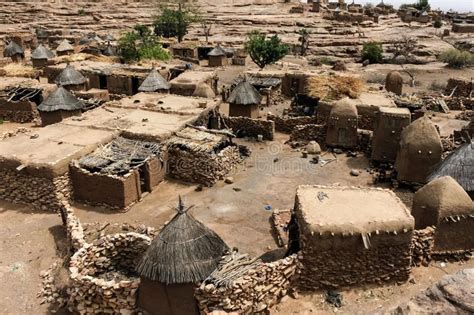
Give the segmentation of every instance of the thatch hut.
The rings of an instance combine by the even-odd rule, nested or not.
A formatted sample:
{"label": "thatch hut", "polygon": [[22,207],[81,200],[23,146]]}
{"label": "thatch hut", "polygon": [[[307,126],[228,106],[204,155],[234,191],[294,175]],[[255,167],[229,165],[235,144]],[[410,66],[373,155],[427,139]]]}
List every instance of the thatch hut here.
{"label": "thatch hut", "polygon": [[84,106],[84,104],[68,91],[64,88],[60,86],[60,87],[50,94],[47,99],[42,102],[38,107],[38,110],[40,114],[43,126],[52,124],[57,123],[70,116],[75,116],[80,114]]}
{"label": "thatch hut", "polygon": [[56,52],[58,56],[70,55],[70,54],[74,53],[74,48],[69,42],[67,39],[64,39],[59,45],[56,49]]}
{"label": "thatch hut", "polygon": [[397,172],[397,179],[402,182],[425,183],[436,165],[441,161],[441,156],[443,149],[440,137],[436,128],[429,118],[425,116],[416,120],[408,126],[402,131],[400,143],[395,163],[395,168]]}
{"label": "thatch hut", "polygon": [[415,229],[423,229],[429,226],[436,226],[434,247],[433,251],[442,253],[469,250],[474,249],[474,233],[471,232],[474,228],[474,204],[469,196],[457,182],[452,178],[448,176],[443,176],[432,181],[416,192],[413,201],[412,214],[415,219]]}
{"label": "thatch hut", "polygon": [[67,64],[65,68],[56,78],[54,82],[70,91],[75,91],[84,90],[86,86],[87,79],[78,71],[71,65]]}
{"label": "thatch hut", "polygon": [[469,195],[474,199],[474,142],[470,142],[463,145],[453,152],[444,160],[440,163],[429,177],[428,182],[440,177],[447,176],[453,177]]}
{"label": "thatch hut", "polygon": [[229,64],[227,56],[225,49],[220,46],[218,46],[212,50],[208,53],[209,63],[209,67],[214,67],[225,66]]}
{"label": "thatch hut", "polygon": [[48,59],[52,58],[55,56],[53,52],[41,44],[32,52],[31,57],[32,63],[34,68],[40,68],[44,67],[47,63]]}
{"label": "thatch hut", "polygon": [[215,96],[215,94],[211,87],[207,84],[203,82],[197,86],[192,96],[206,98],[214,98]]}
{"label": "thatch hut", "polygon": [[259,106],[261,102],[262,98],[261,94],[245,79],[234,88],[227,99],[227,101],[229,104],[229,116],[240,116],[254,118],[258,118],[259,112]]}
{"label": "thatch hut", "polygon": [[198,221],[188,212],[189,208],[185,208],[180,196],[176,215],[160,232],[152,242],[136,269],[141,278],[137,305],[151,314],[199,314],[198,308],[194,296],[194,286],[208,277],[216,268],[223,254],[227,251],[228,247],[218,235]]}
{"label": "thatch hut", "polygon": [[340,147],[349,149],[357,147],[358,142],[358,134],[357,130],[358,126],[358,115],[356,106],[346,98],[338,101],[334,104],[331,110],[327,124],[326,145],[336,147]]}
{"label": "thatch hut", "polygon": [[9,57],[11,58],[13,62],[21,62],[24,58],[24,52],[23,48],[13,41],[10,41],[3,51],[4,57]]}
{"label": "thatch hut", "polygon": [[169,82],[157,71],[155,67],[153,67],[153,68],[149,74],[138,88],[138,91],[143,92],[155,92],[168,93],[170,89],[171,86]]}

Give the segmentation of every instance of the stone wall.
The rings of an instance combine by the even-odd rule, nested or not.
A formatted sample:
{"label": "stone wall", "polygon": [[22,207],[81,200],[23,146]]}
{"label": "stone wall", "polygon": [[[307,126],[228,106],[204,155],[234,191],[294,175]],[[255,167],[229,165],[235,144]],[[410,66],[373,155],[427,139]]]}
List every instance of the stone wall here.
{"label": "stone wall", "polygon": [[372,144],[373,132],[369,130],[359,129],[358,132],[358,145],[360,150],[365,153],[369,155],[370,155],[372,148]]}
{"label": "stone wall", "polygon": [[58,211],[64,199],[69,200],[71,196],[71,188],[69,174],[67,173],[61,176],[51,178],[34,176],[33,174],[22,174],[22,171],[17,171],[4,168],[0,170],[0,199],[14,203],[27,204],[33,208],[48,211]]}
{"label": "stone wall", "polygon": [[322,145],[325,144],[326,136],[326,125],[309,124],[305,125],[296,125],[291,133],[289,141],[292,142],[304,142],[315,141]]}
{"label": "stone wall", "polygon": [[415,266],[421,266],[419,265],[427,266],[431,260],[431,255],[434,244],[434,240],[435,228],[433,227],[428,227],[422,230],[414,230],[412,241],[412,265]]}
{"label": "stone wall", "polygon": [[135,274],[134,267],[151,243],[151,239],[143,234],[131,233],[109,235],[83,247],[76,252],[71,259],[69,268],[71,281],[71,285],[68,289],[69,301],[69,311],[81,314],[129,314],[136,311],[136,298],[140,280]]}
{"label": "stone wall", "polygon": [[217,287],[213,284],[203,284],[195,290],[195,295],[200,309],[202,313],[207,314],[215,310],[221,310],[246,314],[252,314],[267,311],[283,297],[288,294],[288,291],[293,287],[293,283],[297,277],[299,265],[297,256],[293,255],[288,257],[274,262],[262,263],[248,271],[236,280],[231,287]]}
{"label": "stone wall", "polygon": [[473,89],[473,85],[471,81],[455,79],[454,78],[450,78],[447,83],[447,84],[444,95],[449,95],[454,94],[451,96],[456,97],[470,97],[470,95]]}
{"label": "stone wall", "polygon": [[204,151],[195,151],[175,146],[169,147],[169,159],[168,163],[169,167],[169,175],[174,178],[188,182],[201,184],[207,186],[211,186],[219,180],[224,179],[236,166],[241,160],[239,149],[237,146],[229,146],[216,153],[211,153]]}
{"label": "stone wall", "polygon": [[268,120],[264,120],[254,119],[246,117],[223,117],[226,125],[235,132],[240,131],[245,131],[246,135],[252,137],[257,137],[257,135],[262,135],[264,139],[269,140],[273,140],[275,129],[275,122]]}
{"label": "stone wall", "polygon": [[316,124],[317,122],[316,116],[307,116],[287,117],[283,117],[267,114],[267,120],[275,121],[275,130],[280,132],[289,133],[293,131],[296,126],[301,125]]}
{"label": "stone wall", "polygon": [[34,103],[26,100],[24,101],[15,102],[11,101],[9,102],[6,100],[0,100],[0,119],[7,121],[15,122],[20,123],[32,122],[34,120],[39,118],[39,114]]}

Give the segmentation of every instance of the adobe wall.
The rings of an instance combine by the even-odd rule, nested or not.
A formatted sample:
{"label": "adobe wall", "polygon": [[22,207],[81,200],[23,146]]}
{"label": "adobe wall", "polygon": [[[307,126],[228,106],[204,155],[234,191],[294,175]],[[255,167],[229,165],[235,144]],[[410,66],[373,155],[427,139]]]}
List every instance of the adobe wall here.
{"label": "adobe wall", "polygon": [[239,150],[238,146],[229,146],[216,153],[211,154],[207,152],[193,151],[182,149],[176,146],[168,147],[169,161],[169,175],[174,178],[192,183],[198,183],[207,186],[211,186],[219,180],[224,179],[241,161]]}
{"label": "adobe wall", "polygon": [[132,82],[132,77],[130,76],[126,76],[108,75],[107,78],[107,87],[109,92],[113,94],[120,94],[133,95]]}
{"label": "adobe wall", "polygon": [[2,167],[0,170],[0,198],[13,203],[26,204],[36,209],[48,211],[58,211],[61,205],[61,201],[65,199],[69,200],[71,196],[71,188],[69,174],[67,173],[61,176],[54,177],[50,178],[46,177],[40,177],[21,171],[20,172]]}
{"label": "adobe wall", "polygon": [[129,314],[136,311],[136,300],[140,279],[135,274],[134,268],[152,241],[148,236],[132,232],[130,233],[109,235],[97,240],[91,244],[87,244],[76,252],[71,259],[69,268],[71,284],[68,288],[69,302],[69,311],[81,314],[105,313],[116,314]]}
{"label": "adobe wall", "polygon": [[334,288],[371,283],[381,284],[391,281],[403,282],[408,280],[411,268],[411,242],[413,231],[380,231],[378,235],[374,232],[370,237],[370,248],[365,250],[361,237],[358,233],[343,235],[338,234],[334,235],[312,235],[305,226],[300,226],[300,240],[302,251],[302,269],[299,284],[303,290],[312,290],[322,288]]}
{"label": "adobe wall", "polygon": [[300,125],[317,124],[317,116],[307,116],[287,117],[283,117],[267,114],[267,120],[275,121],[275,130],[280,132],[289,133],[293,131],[296,126]]}
{"label": "adobe wall", "polygon": [[30,122],[38,118],[39,114],[36,108],[36,104],[27,100],[16,102],[9,102],[3,98],[0,102],[0,119],[13,122],[23,123]]}
{"label": "adobe wall", "polygon": [[[356,105],[358,116],[358,128],[369,130],[373,131],[376,117],[379,111],[379,107],[359,104]],[[327,122],[332,108],[333,104],[325,102],[320,101],[316,111],[317,113],[317,124],[323,124]]]}
{"label": "adobe wall", "polygon": [[254,119],[246,117],[224,117],[224,121],[227,126],[235,132],[241,130],[245,131],[247,136],[253,137],[257,137],[257,135],[262,135],[264,139],[269,140],[273,140],[275,129],[275,122],[267,120]]}
{"label": "adobe wall", "polygon": [[59,111],[49,112],[40,112],[41,122],[42,122],[42,126],[45,126],[61,122],[64,118],[65,119],[69,117],[81,115],[81,111],[79,110],[70,111],[58,110]]}
{"label": "adobe wall", "polygon": [[474,25],[472,24],[453,24],[452,29],[453,32],[458,33],[474,33]]}
{"label": "adobe wall", "polygon": [[259,115],[259,105],[255,104],[256,105],[245,105],[229,104],[229,116],[232,117],[246,117],[250,118],[257,119]]}
{"label": "adobe wall", "polygon": [[446,254],[454,253],[459,251],[474,250],[474,235],[473,231],[474,227],[474,215],[456,215],[449,217],[443,218],[438,222],[435,235],[433,253]]}
{"label": "adobe wall", "polygon": [[140,188],[138,171],[132,171],[124,176],[118,176],[96,173],[92,173],[87,170],[80,168],[76,161],[70,164],[70,174],[74,195],[74,200],[93,205],[102,206],[115,209],[123,209],[129,206],[139,200],[141,195]]}
{"label": "adobe wall", "polygon": [[277,261],[268,263],[262,263],[248,271],[234,281],[234,285],[230,287],[217,287],[213,284],[203,284],[195,290],[195,295],[200,309],[203,314],[207,314],[216,309],[231,312],[250,314],[267,311],[274,305],[278,303],[281,298],[288,294],[289,289],[293,286],[295,279],[297,278],[299,265],[297,256],[296,254]]}

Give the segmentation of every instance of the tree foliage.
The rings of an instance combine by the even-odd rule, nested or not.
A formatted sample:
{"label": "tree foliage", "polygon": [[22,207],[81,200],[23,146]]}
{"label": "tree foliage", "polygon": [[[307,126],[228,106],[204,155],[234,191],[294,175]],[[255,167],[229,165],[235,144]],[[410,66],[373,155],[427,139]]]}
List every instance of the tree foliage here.
{"label": "tree foliage", "polygon": [[176,37],[180,43],[188,32],[190,24],[197,21],[198,17],[194,10],[187,8],[183,8],[182,4],[180,3],[177,9],[164,8],[159,16],[156,17],[153,24],[154,26],[154,32],[157,36],[161,36],[167,38]]}
{"label": "tree foliage", "polygon": [[299,47],[300,53],[303,56],[307,55],[306,54],[306,52],[309,46],[309,40],[310,34],[307,29],[303,28],[298,31],[299,36],[298,40],[300,43],[300,49]]}
{"label": "tree foliage", "polygon": [[122,35],[119,39],[118,46],[121,57],[127,62],[136,61],[145,59],[166,60],[170,59],[170,54],[163,48],[159,42],[159,38],[153,35],[149,28],[146,25],[136,24],[132,30]]}
{"label": "tree foliage", "polygon": [[263,34],[258,31],[254,31],[249,33],[247,42],[245,44],[245,48],[246,52],[250,55],[251,58],[262,70],[266,65],[274,63],[279,60],[283,58],[289,51],[289,47],[281,42],[281,39],[277,35],[267,38],[265,34]]}
{"label": "tree foliage", "polygon": [[377,63],[381,63],[383,59],[383,49],[381,44],[377,42],[366,42],[368,43],[364,43],[362,51],[362,58],[363,60],[367,60],[372,64]]}

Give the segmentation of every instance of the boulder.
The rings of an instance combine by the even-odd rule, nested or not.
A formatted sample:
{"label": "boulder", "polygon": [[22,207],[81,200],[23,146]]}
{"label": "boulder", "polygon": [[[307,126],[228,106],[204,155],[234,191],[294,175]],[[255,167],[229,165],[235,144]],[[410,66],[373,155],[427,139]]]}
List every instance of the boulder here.
{"label": "boulder", "polygon": [[387,75],[385,83],[385,89],[390,92],[392,92],[398,95],[402,95],[403,82],[403,78],[399,72],[397,71],[392,71],[387,74]]}

